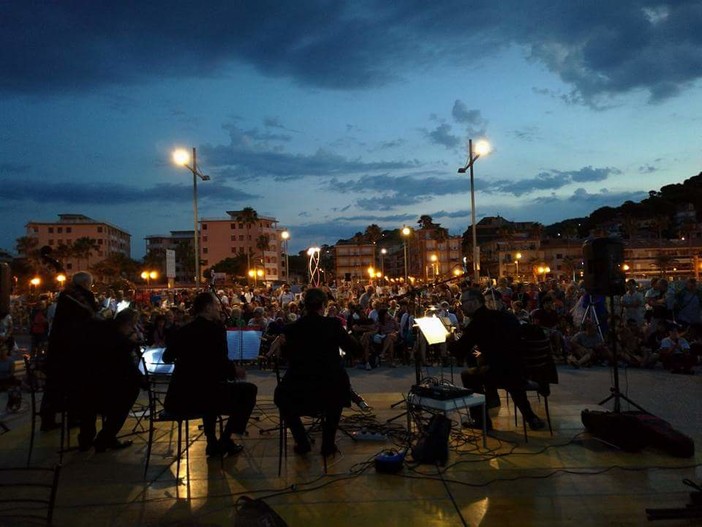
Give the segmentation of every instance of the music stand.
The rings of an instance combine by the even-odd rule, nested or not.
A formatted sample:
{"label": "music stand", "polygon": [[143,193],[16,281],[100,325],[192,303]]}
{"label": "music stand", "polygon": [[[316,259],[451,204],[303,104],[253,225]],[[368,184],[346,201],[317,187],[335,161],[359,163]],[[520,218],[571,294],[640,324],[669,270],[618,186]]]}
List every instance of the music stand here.
{"label": "music stand", "polygon": [[[427,345],[446,343],[446,338],[449,333],[440,318],[432,316],[415,319],[415,326],[418,327],[421,334],[427,342]],[[419,354],[415,352],[415,367],[416,383],[418,386],[421,382],[421,358]],[[407,410],[398,415],[387,420],[386,423],[389,423],[408,414]],[[406,401],[404,399],[391,405],[392,409]],[[442,378],[443,376],[443,365],[442,367]]]}

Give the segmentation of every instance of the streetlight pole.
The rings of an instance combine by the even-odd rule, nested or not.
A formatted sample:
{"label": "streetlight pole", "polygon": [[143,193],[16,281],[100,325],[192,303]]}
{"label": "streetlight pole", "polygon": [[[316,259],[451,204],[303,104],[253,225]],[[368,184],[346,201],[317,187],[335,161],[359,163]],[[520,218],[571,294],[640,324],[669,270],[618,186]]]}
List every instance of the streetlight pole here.
{"label": "streetlight pole", "polygon": [[384,258],[387,253],[387,249],[383,248],[382,247],[380,252],[381,254],[381,273],[383,277],[385,276],[384,263]]}
{"label": "streetlight pole", "polygon": [[199,239],[198,208],[198,202],[197,179],[199,178],[204,181],[211,180],[210,176],[201,173],[197,167],[196,147],[192,147],[192,166],[188,166],[189,156],[186,150],[182,149],[176,150],[173,154],[173,158],[176,164],[183,166],[191,171],[193,176],[193,200],[194,222],[194,233],[193,244],[195,260],[195,285],[198,286],[200,282],[200,262]]}
{"label": "streetlight pole", "polygon": [[410,227],[404,226],[401,232],[404,237],[403,241],[404,257],[404,273],[405,285],[408,280],[408,239],[411,232]]}
{"label": "streetlight pole", "polygon": [[284,243],[285,257],[286,283],[290,283],[289,270],[288,245],[288,241],[290,237],[290,232],[286,230],[281,233],[281,237]]}
{"label": "streetlight pole", "polygon": [[522,255],[519,251],[515,256],[516,274],[516,278],[518,282],[519,279],[519,261],[522,257]]}
{"label": "streetlight pole", "polygon": [[477,245],[477,232],[475,202],[474,181],[474,173],[473,166],[475,162],[482,154],[486,154],[489,150],[489,144],[484,141],[479,142],[478,152],[474,152],[472,139],[469,139],[468,146],[469,156],[466,165],[458,169],[458,173],[464,173],[469,169],[470,179],[471,207],[472,237],[473,249],[473,279],[476,286],[479,281],[480,268],[479,259],[479,249]]}

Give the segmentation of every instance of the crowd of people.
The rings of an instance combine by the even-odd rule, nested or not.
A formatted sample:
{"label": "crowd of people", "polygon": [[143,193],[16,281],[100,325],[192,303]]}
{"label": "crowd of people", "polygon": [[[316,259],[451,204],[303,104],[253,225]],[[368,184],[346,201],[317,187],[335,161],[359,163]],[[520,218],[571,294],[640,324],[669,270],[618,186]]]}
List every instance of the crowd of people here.
{"label": "crowd of people", "polygon": [[[256,386],[243,380],[245,372],[227,358],[226,327],[257,329],[262,335],[261,356],[282,352],[291,367],[275,398],[296,441],[296,453],[309,451],[298,417],[310,412],[310,401],[333,401],[324,409],[327,424],[322,447],[324,454],[335,453],[334,434],[341,408],[353,399],[345,368],[353,366],[369,370],[417,361],[425,364],[453,362],[466,367],[461,380],[470,389],[488,391],[497,384],[509,390],[532,428],[544,426],[521,393],[517,336],[520,324],[540,327],[551,344],[553,357],[577,369],[618,360],[622,365],[651,368],[659,365],[673,373],[693,373],[702,349],[702,293],[694,278],[673,285],[664,279],[653,279],[648,288],[640,288],[635,280],[628,280],[626,293],[608,303],[606,297],[589,294],[581,284],[550,280],[537,284],[516,283],[504,277],[493,283],[469,284],[457,280],[419,286],[345,283],[315,288],[285,284],[277,288],[237,285],[209,291],[171,290],[96,291],[90,273],[80,272],[59,295],[45,295],[31,303],[15,297],[12,313],[0,313],[0,380],[13,374],[5,365],[15,344],[12,333],[19,330],[31,336],[30,356],[45,363],[47,382],[42,409],[42,431],[56,426],[56,413],[67,404],[80,427],[79,448],[100,451],[130,446],[116,438],[145,380],[137,368],[138,352],[145,347],[167,348],[163,360],[176,363],[166,403],[168,410],[202,416],[209,455],[234,455],[243,448],[231,436],[243,434],[256,401]],[[447,343],[429,346],[414,321],[426,316],[439,316],[448,333]],[[222,414],[231,416],[221,437],[215,437],[215,419]],[[102,430],[96,432],[96,413],[104,415]],[[346,353],[343,358],[337,353],[340,346]],[[333,391],[327,381],[334,378]]]}

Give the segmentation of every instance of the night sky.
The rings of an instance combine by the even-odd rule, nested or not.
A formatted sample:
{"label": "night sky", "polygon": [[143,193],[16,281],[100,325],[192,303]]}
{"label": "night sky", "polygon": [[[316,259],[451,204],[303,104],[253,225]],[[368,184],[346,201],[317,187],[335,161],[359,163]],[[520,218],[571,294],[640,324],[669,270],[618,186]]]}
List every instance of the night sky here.
{"label": "night sky", "polygon": [[200,169],[213,179],[199,184],[200,216],[213,219],[247,206],[278,219],[291,233],[291,252],[347,238],[374,222],[386,230],[415,224],[423,213],[458,235],[470,224],[469,181],[456,170],[465,163],[467,138],[490,140],[494,150],[474,164],[477,218],[497,214],[514,221],[553,222],[589,214],[598,207],[639,200],[664,185],[683,181],[701,171],[702,2],[617,0],[389,1],[385,0],[323,1],[42,1],[0,2],[0,114],[4,125],[0,134],[0,248],[12,251],[28,220],[56,220],[59,213],[80,213],[115,224],[132,234],[132,257],[144,255],[144,236],[192,228],[192,175],[170,161],[175,147],[197,148]]}

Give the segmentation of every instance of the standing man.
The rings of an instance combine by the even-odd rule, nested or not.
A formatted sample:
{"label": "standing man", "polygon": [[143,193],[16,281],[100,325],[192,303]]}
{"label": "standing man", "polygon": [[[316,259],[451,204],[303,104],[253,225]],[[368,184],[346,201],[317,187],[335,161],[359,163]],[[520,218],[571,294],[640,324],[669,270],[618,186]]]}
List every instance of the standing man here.
{"label": "standing man", "polygon": [[[488,398],[497,396],[497,388],[506,388],[532,430],[543,429],[544,423],[533,411],[526,395],[521,358],[520,323],[511,313],[489,310],[485,305],[485,298],[478,288],[463,291],[461,299],[462,310],[466,316],[470,317],[470,324],[465,328],[461,337],[451,346],[450,351],[460,359],[468,357],[471,353],[474,358],[474,365],[461,373],[463,385],[477,393],[485,393]],[[478,407],[470,409],[475,425],[482,428],[482,413]],[[492,426],[488,418],[487,429]]]}
{"label": "standing man", "polygon": [[91,320],[97,316],[98,304],[92,291],[93,277],[89,272],[78,272],[73,275],[71,283],[60,293],[49,337],[46,358],[46,385],[40,411],[42,431],[50,430],[59,426],[54,416],[68,403],[69,421],[76,406],[77,390],[83,370],[83,363],[89,359],[80,353],[83,334]]}
{"label": "standing man", "polygon": [[285,327],[282,334],[274,341],[269,354],[276,353],[281,346],[283,354],[287,357],[289,366],[274,395],[274,400],[294,438],[295,444],[294,451],[302,456],[312,449],[300,417],[304,415],[315,415],[322,411],[324,415],[321,452],[324,456],[335,454],[338,450],[334,441],[343,407],[349,407],[351,390],[349,378],[339,353],[339,348],[357,357],[361,352],[361,346],[343,328],[338,318],[324,317],[327,295],[321,288],[308,289],[304,298],[305,315],[292,324]]}
{"label": "standing man", "polygon": [[[207,443],[206,456],[236,455],[244,447],[231,439],[232,434],[244,435],[248,421],[256,403],[257,386],[241,380],[246,376],[244,370],[236,366],[228,357],[226,330],[222,320],[221,306],[217,298],[210,291],[197,294],[193,302],[193,321],[180,328],[169,342],[162,361],[175,364],[164,404],[165,410],[176,414],[201,415]],[[219,415],[230,415],[220,439],[216,437],[216,420]]]}

